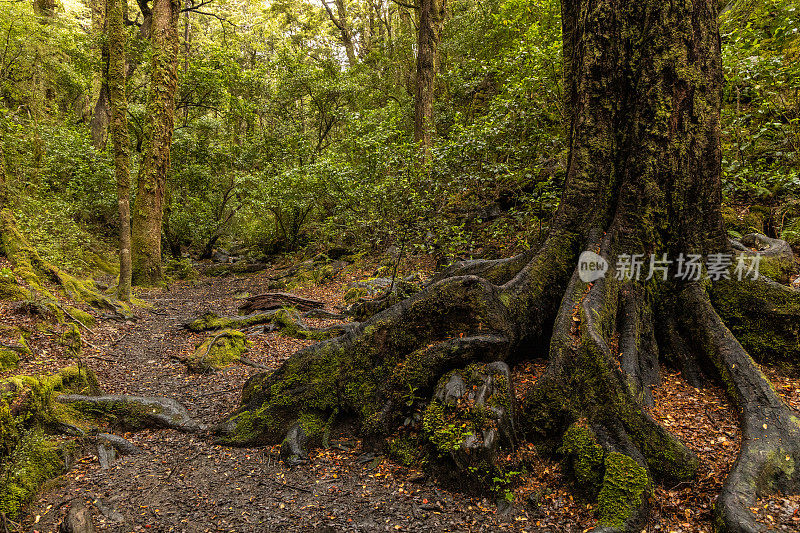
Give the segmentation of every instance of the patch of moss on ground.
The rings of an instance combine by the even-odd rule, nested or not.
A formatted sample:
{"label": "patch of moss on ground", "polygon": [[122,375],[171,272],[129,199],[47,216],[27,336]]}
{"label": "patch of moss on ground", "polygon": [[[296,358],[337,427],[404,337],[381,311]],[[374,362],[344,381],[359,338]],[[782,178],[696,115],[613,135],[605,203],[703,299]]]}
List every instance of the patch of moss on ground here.
{"label": "patch of moss on ground", "polygon": [[64,469],[64,464],[59,455],[56,443],[45,438],[41,430],[31,430],[24,435],[11,454],[9,460],[0,470],[0,477],[3,481],[0,485],[0,512],[4,513],[11,518],[17,518],[20,508],[33,499],[39,488],[44,482],[61,474]]}
{"label": "patch of moss on ground", "polygon": [[5,348],[0,348],[0,372],[1,372],[13,369],[17,367],[19,360],[19,355],[13,350]]}
{"label": "patch of moss on ground", "polygon": [[242,354],[246,352],[251,344],[242,332],[231,329],[226,329],[206,339],[193,353],[188,359],[187,363],[190,370],[197,372],[208,372],[223,368],[239,360]]}

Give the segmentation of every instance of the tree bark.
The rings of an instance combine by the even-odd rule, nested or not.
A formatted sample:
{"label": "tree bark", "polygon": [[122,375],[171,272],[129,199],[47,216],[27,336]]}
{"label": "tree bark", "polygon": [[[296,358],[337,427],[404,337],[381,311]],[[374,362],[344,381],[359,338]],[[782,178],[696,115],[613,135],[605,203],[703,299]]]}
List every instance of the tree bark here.
{"label": "tree bark", "polygon": [[[109,45],[107,41],[101,41],[100,50],[101,59],[99,72],[95,72],[92,86],[93,90],[91,97],[96,97],[95,105],[90,122],[90,131],[95,149],[99,151],[104,150],[107,145],[109,124],[112,112],[110,108],[108,80],[109,72]],[[92,19],[92,32],[97,39],[107,31],[107,6],[105,0],[93,0],[91,5]]]}
{"label": "tree bark", "polygon": [[[650,388],[658,383],[660,357],[673,357],[697,383],[718,379],[741,408],[742,450],[714,508],[718,531],[750,533],[761,530],[750,510],[760,494],[800,491],[800,427],[797,416],[777,395],[742,345],[761,351],[760,357],[797,352],[800,294],[765,278],[747,281],[679,278],[674,263],[665,276],[627,276],[616,260],[635,254],[678,260],[680,255],[697,254],[710,262],[711,254],[731,254],[734,250],[723,229],[721,214],[720,99],[721,57],[715,0],[671,4],[655,0],[624,3],[607,0],[565,0],[562,11],[569,154],[562,200],[541,248],[506,260],[457,263],[420,292],[348,330],[343,336],[299,350],[274,373],[253,376],[244,386],[241,406],[215,429],[221,443],[244,444],[283,442],[289,457],[298,455],[299,442],[319,443],[334,420],[354,419],[366,443],[396,451],[399,439],[412,440],[435,464],[445,462],[465,485],[489,484],[503,466],[493,459],[465,468],[463,452],[516,446],[514,432],[498,435],[492,413],[510,413],[518,434],[560,458],[582,491],[597,499],[598,532],[640,532],[656,480],[674,484],[694,477],[698,462],[694,454],[649,415]],[[483,401],[491,381],[495,390],[513,389],[499,362],[511,363],[546,355],[549,367],[517,406],[511,393],[502,402]],[[582,280],[577,259],[583,250],[597,254],[613,266],[608,274],[593,281]],[[750,312],[765,315],[752,322],[742,318]],[[752,330],[749,324],[766,325],[765,331]],[[780,343],[757,341],[762,334]],[[475,403],[467,412],[459,405]]]}
{"label": "tree bark", "polygon": [[52,18],[55,14],[57,4],[55,0],[34,0],[33,4],[35,12],[42,17],[42,23],[49,23]]}
{"label": "tree bark", "polygon": [[323,4],[333,24],[339,29],[342,42],[345,48],[349,66],[352,68],[358,64],[358,60],[355,52],[354,37],[353,32],[347,20],[347,11],[343,0],[335,0],[337,10],[337,14],[335,15],[326,0],[323,0]]}
{"label": "tree bark", "polygon": [[438,66],[438,49],[440,41],[446,6],[446,0],[421,0],[419,11],[419,25],[417,39],[417,64],[415,86],[414,138],[421,145],[424,157],[428,157],[432,144],[432,138],[434,130],[434,120],[433,111],[435,84]]}
{"label": "tree bark", "polygon": [[164,280],[161,256],[161,242],[164,190],[170,163],[170,152],[174,123],[175,94],[177,89],[177,72],[179,47],[178,28],[180,4],[177,0],[155,0],[152,10],[151,36],[152,44],[152,69],[148,108],[149,123],[145,143],[145,152],[138,178],[137,192],[132,215],[132,283],[138,285],[162,285]]}
{"label": "tree bark", "polygon": [[117,296],[122,301],[130,301],[132,268],[131,263],[130,189],[130,152],[127,117],[126,74],[127,69],[126,56],[126,35],[124,23],[124,0],[107,0],[108,24],[108,46],[109,54],[108,85],[112,116],[110,129],[114,146],[115,171],[117,186],[119,225],[119,255],[120,269]]}

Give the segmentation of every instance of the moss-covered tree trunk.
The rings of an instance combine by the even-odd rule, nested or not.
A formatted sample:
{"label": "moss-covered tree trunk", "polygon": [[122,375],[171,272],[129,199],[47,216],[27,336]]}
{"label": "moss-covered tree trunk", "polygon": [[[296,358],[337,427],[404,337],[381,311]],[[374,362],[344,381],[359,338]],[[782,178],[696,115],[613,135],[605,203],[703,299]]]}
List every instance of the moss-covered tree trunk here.
{"label": "moss-covered tree trunk", "polygon": [[100,45],[99,49],[101,61],[99,70],[94,73],[91,97],[96,98],[90,122],[90,131],[95,149],[99,151],[104,150],[107,146],[109,126],[111,119],[110,99],[108,82],[109,68],[109,42],[101,37],[107,30],[107,0],[95,0],[91,3],[92,23],[92,34]]}
{"label": "moss-covered tree trunk", "polygon": [[[302,454],[302,442],[320,442],[332,420],[355,418],[366,441],[395,450],[408,449],[397,443],[410,435],[452,461],[465,480],[484,470],[491,480],[496,445],[512,447],[521,436],[562,457],[580,488],[598,500],[598,531],[640,531],[654,482],[676,483],[693,477],[697,464],[696,456],[648,414],[652,387],[659,383],[660,358],[679,366],[694,384],[720,379],[741,408],[742,449],[714,509],[719,531],[752,532],[760,528],[749,509],[761,493],[800,490],[800,429],[797,416],[780,399],[749,356],[743,344],[764,359],[800,353],[800,293],[769,279],[783,246],[772,240],[760,279],[746,281],[684,274],[696,255],[704,266],[728,255],[733,265],[752,258],[748,248],[728,240],[721,219],[720,93],[721,59],[715,0],[690,2],[580,0],[564,2],[562,13],[569,158],[561,203],[545,242],[537,249],[506,260],[462,262],[439,275],[425,290],[353,327],[345,335],[301,350],[274,373],[255,376],[244,386],[242,406],[217,428],[220,441],[235,444],[278,442],[286,436],[287,457]],[[520,405],[515,405],[510,377],[502,364],[546,355],[549,365]],[[612,265],[607,275],[589,279],[578,263],[582,252],[590,252]],[[624,266],[643,258],[641,276]],[[456,413],[466,401],[475,403],[464,416]]]}
{"label": "moss-covered tree trunk", "polygon": [[117,186],[119,225],[119,253],[120,269],[117,296],[121,301],[130,301],[131,289],[131,239],[130,216],[130,153],[127,116],[126,75],[126,36],[124,22],[125,5],[123,0],[107,0],[109,61],[108,78],[109,94],[112,112],[111,131],[114,147],[115,170]]}
{"label": "moss-covered tree trunk", "polygon": [[434,126],[433,119],[433,111],[435,84],[438,65],[438,50],[445,13],[446,5],[446,0],[421,0],[419,11],[419,24],[417,36],[417,52],[415,90],[414,137],[415,141],[421,144],[425,155],[430,151]]}
{"label": "moss-covered tree trunk", "polygon": [[166,177],[170,164],[170,152],[174,123],[175,94],[177,89],[177,72],[179,45],[178,23],[181,5],[177,0],[155,0],[152,9],[152,21],[150,30],[152,45],[151,81],[148,106],[148,125],[144,158],[138,175],[137,192],[132,214],[132,283],[139,285],[159,285],[163,283],[163,273],[161,257],[161,240],[164,192]]}

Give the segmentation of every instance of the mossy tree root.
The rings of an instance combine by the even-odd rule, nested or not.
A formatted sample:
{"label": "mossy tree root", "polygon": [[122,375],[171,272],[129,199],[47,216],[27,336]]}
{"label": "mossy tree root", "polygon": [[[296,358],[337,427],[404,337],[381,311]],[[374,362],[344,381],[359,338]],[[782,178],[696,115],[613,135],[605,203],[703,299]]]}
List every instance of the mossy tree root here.
{"label": "mossy tree root", "polygon": [[684,319],[682,325],[696,340],[699,353],[710,361],[731,395],[739,405],[742,431],[742,441],[739,455],[715,505],[715,525],[718,531],[729,533],[752,533],[764,530],[750,510],[756,503],[756,497],[777,493],[798,493],[800,487],[800,419],[782,400],[742,346],[723,322],[705,291],[700,286],[690,286],[680,294]]}
{"label": "mossy tree root", "polygon": [[456,262],[432,278],[429,284],[433,284],[445,279],[461,276],[472,275],[480,277],[500,286],[510,280],[526,266],[536,254],[536,250],[532,249],[525,252],[509,258],[490,260],[468,260]]}
{"label": "mossy tree root", "polygon": [[236,329],[243,330],[263,325],[271,331],[276,329],[285,335],[301,339],[320,340],[330,339],[342,335],[356,325],[352,323],[334,325],[324,328],[316,328],[310,327],[303,322],[300,316],[292,308],[285,308],[258,313],[241,316],[222,317],[210,312],[182,325],[187,329],[194,332],[212,331],[226,329]]}
{"label": "mossy tree root", "polygon": [[511,318],[500,287],[474,276],[463,276],[443,280],[356,326],[342,336],[299,351],[273,374],[255,376],[245,385],[242,406],[216,429],[221,442],[240,445],[279,441],[297,420],[303,421],[305,434],[311,441],[323,431],[323,422],[335,411],[340,416],[352,416],[359,422],[363,436],[386,437],[393,420],[409,414],[408,396],[428,398],[442,373],[476,361],[490,362],[506,359],[517,338],[517,324]]}
{"label": "mossy tree root", "polygon": [[[598,501],[598,532],[637,532],[646,516],[654,482],[682,482],[694,477],[699,460],[688,448],[651,417],[644,406],[652,401],[651,388],[659,382],[659,351],[670,355],[695,383],[702,384],[714,367],[734,398],[743,405],[744,448],[719,500],[716,512],[723,531],[751,531],[740,525],[751,519],[747,506],[757,494],[772,490],[797,491],[794,469],[800,438],[795,419],[718,316],[705,289],[691,284],[621,281],[611,274],[592,283],[581,281],[575,259],[583,245],[609,258],[622,248],[618,232],[609,230],[601,240],[594,231],[587,240],[568,233],[554,234],[523,268],[508,270],[507,263],[491,274],[499,284],[474,275],[446,278],[356,326],[342,336],[298,351],[276,373],[253,376],[244,387],[241,407],[215,429],[219,442],[236,445],[275,443],[284,439],[291,456],[304,457],[303,446],[319,444],[336,418],[355,418],[367,445],[382,443],[407,420],[423,411],[442,376],[477,363],[526,359],[548,352],[548,368],[524,398],[516,424],[523,436],[564,459],[568,470],[588,495]],[[770,296],[783,295],[771,309],[796,305],[796,296],[768,281],[759,280]],[[747,291],[750,284],[736,282],[738,291]],[[711,292],[728,289],[723,282]],[[549,337],[549,350],[540,348]]]}
{"label": "mossy tree root", "polygon": [[799,369],[797,356],[800,352],[800,291],[764,277],[754,280],[721,280],[710,287],[709,294],[713,305],[726,325],[743,346],[757,361],[791,365]]}
{"label": "mossy tree root", "polygon": [[[652,325],[643,292],[638,288],[622,285],[613,278],[602,278],[591,284],[580,280],[576,271],[564,298],[553,328],[548,369],[525,398],[521,417],[523,430],[530,439],[545,443],[565,457],[568,467],[581,490],[598,501],[598,531],[636,531],[646,517],[653,480],[685,481],[693,476],[698,463],[695,455],[649,416],[642,406],[646,398],[643,393],[658,376],[647,365],[653,365]],[[626,346],[633,351],[628,361],[614,350],[612,340],[620,333],[620,347]]]}
{"label": "mossy tree root", "polygon": [[113,395],[91,396],[72,394],[63,394],[56,397],[56,401],[67,404],[80,411],[109,418],[112,422],[130,429],[139,429],[149,427],[167,428],[189,433],[201,432],[205,427],[190,416],[185,407],[175,400],[170,398],[156,397],[143,397],[127,395]]}

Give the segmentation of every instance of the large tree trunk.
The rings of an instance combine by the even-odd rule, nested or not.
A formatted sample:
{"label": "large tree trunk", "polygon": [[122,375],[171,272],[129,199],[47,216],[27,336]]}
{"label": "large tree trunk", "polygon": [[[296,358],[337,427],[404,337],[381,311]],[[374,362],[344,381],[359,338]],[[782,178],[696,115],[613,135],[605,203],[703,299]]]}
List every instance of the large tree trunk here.
{"label": "large tree trunk", "polygon": [[[720,211],[720,43],[715,0],[680,3],[646,0],[624,3],[607,0],[566,1],[562,9],[569,151],[565,188],[548,237],[539,249],[506,260],[465,262],[453,266],[421,292],[357,325],[341,337],[300,350],[274,373],[255,376],[244,386],[242,406],[216,429],[220,442],[239,444],[283,442],[287,457],[304,453],[299,443],[320,441],[334,419],[355,418],[367,442],[396,449],[398,440],[416,434],[415,440],[448,459],[463,479],[492,478],[495,446],[513,447],[519,435],[562,457],[581,488],[598,499],[598,531],[640,531],[654,481],[676,483],[693,477],[698,463],[695,455],[650,416],[644,407],[653,401],[650,389],[659,382],[659,357],[663,355],[700,386],[705,379],[720,379],[741,408],[742,449],[714,509],[719,531],[752,532],[761,530],[749,509],[762,493],[800,490],[800,429],[797,416],[781,400],[723,321],[727,320],[750,349],[760,349],[759,336],[780,340],[783,355],[799,351],[800,293],[763,277],[754,281],[677,279],[677,264],[647,280],[647,262],[641,277],[629,276],[617,262],[634,253],[673,260],[696,253],[710,263],[712,254],[734,253],[723,229]],[[531,388],[521,406],[515,406],[508,374],[500,362],[512,363],[547,354],[547,370]],[[594,281],[583,281],[577,262],[582,250],[598,254],[616,268]],[[759,332],[748,330],[747,311],[758,313]],[[777,252],[764,259],[770,272],[781,258]],[[463,401],[475,403],[466,415],[457,415]]]}
{"label": "large tree trunk", "polygon": [[176,0],[155,0],[152,10],[151,38],[152,42],[152,70],[148,109],[149,124],[147,131],[145,154],[138,178],[137,193],[132,215],[132,242],[133,248],[132,271],[132,283],[139,285],[159,285],[163,283],[163,271],[161,257],[161,240],[164,192],[166,177],[170,164],[170,152],[174,123],[175,94],[177,89],[177,72],[179,45],[178,30],[180,3]]}
{"label": "large tree trunk", "polygon": [[414,140],[421,144],[425,157],[429,153],[432,143],[432,137],[434,128],[433,117],[434,92],[438,63],[438,51],[444,19],[446,4],[446,0],[421,0],[419,11],[419,24],[417,42],[417,65],[415,87]]}
{"label": "large tree trunk", "polygon": [[120,269],[117,296],[121,301],[130,301],[132,268],[131,263],[130,191],[130,154],[127,115],[126,76],[127,69],[125,47],[126,36],[124,22],[125,0],[107,0],[109,65],[108,72],[108,86],[112,114],[111,131],[114,149],[115,170],[117,185],[119,224],[119,253]]}

